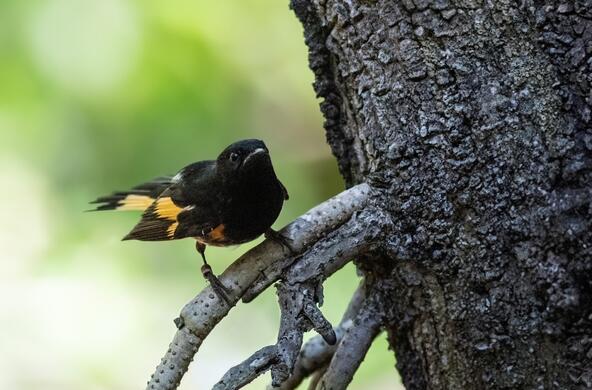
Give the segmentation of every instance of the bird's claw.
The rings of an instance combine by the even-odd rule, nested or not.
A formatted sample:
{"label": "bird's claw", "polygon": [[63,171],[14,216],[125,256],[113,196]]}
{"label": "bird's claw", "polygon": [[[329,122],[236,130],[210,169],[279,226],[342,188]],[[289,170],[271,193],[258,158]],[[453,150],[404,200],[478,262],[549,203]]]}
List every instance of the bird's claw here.
{"label": "bird's claw", "polygon": [[211,268],[208,264],[204,264],[201,268],[202,276],[207,280],[217,296],[222,300],[229,306],[231,306],[231,302],[228,296],[229,292],[226,288],[214,274]]}

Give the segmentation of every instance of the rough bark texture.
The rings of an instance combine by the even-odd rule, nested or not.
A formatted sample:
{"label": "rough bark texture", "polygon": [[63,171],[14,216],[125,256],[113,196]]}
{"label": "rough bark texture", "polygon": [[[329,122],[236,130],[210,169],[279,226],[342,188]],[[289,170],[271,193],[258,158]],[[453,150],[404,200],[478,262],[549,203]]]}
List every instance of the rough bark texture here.
{"label": "rough bark texture", "polygon": [[328,139],[348,186],[365,181],[381,190],[372,202],[391,217],[393,229],[381,247],[356,262],[385,309],[390,342],[396,352],[398,368],[408,389],[573,389],[592,388],[592,201],[592,1],[426,0],[292,0],[291,6],[303,24],[306,42],[310,50],[310,65],[316,76],[315,89],[321,98]]}

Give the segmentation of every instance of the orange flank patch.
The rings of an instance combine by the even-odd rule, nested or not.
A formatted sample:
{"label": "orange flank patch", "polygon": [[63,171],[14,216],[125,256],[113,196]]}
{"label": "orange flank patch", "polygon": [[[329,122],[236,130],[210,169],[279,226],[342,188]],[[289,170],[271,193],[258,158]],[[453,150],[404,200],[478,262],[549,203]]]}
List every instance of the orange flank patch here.
{"label": "orange flank patch", "polygon": [[198,242],[205,245],[222,246],[226,243],[225,228],[225,224],[220,224],[215,228],[210,231],[204,236],[198,236],[194,237]]}
{"label": "orange flank patch", "polygon": [[214,242],[219,242],[224,241],[225,237],[224,234],[225,226],[224,224],[220,224],[215,228],[208,234],[208,238]]}
{"label": "orange flank patch", "polygon": [[148,196],[130,194],[123,199],[119,201],[119,205],[115,210],[138,210],[142,211],[148,208],[154,201],[154,199]]}

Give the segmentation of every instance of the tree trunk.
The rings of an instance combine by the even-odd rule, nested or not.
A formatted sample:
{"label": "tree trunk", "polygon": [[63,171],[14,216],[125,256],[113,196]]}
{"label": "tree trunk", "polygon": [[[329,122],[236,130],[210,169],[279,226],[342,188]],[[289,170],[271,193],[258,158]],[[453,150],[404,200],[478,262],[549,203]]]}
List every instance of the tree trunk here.
{"label": "tree trunk", "polygon": [[364,181],[381,190],[373,202],[391,217],[393,228],[381,246],[356,262],[385,311],[389,340],[396,353],[397,365],[407,389],[592,389],[592,135],[592,1],[426,0],[292,0],[292,7],[303,24],[310,55],[310,65],[316,76],[315,90],[324,100],[321,105],[328,139],[348,187]]}

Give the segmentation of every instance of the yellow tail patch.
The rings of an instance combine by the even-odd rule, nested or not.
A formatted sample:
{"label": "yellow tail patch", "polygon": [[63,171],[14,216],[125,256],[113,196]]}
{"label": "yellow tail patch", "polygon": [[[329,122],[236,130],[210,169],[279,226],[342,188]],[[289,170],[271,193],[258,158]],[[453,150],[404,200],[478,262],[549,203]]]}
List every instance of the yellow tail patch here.
{"label": "yellow tail patch", "polygon": [[137,195],[131,194],[122,199],[118,202],[119,206],[115,210],[138,210],[142,211],[148,208],[154,201],[154,199],[148,196],[142,195]]}

